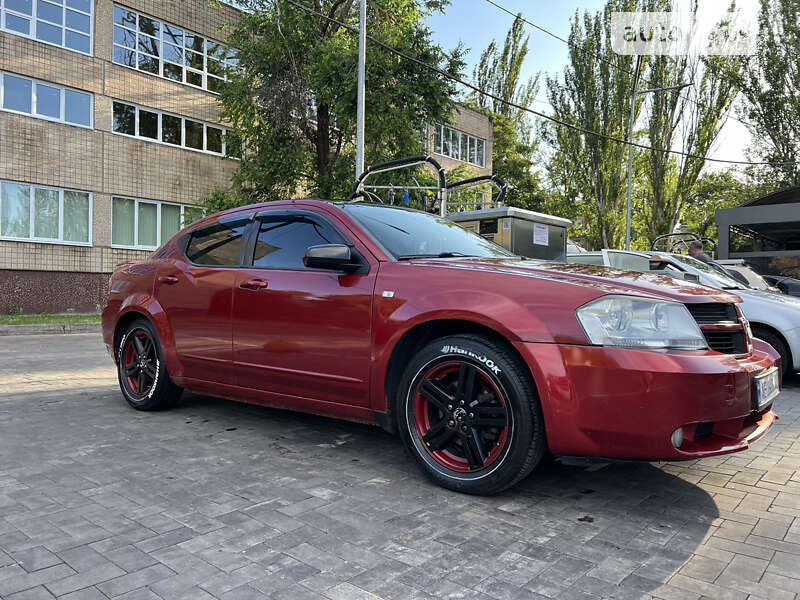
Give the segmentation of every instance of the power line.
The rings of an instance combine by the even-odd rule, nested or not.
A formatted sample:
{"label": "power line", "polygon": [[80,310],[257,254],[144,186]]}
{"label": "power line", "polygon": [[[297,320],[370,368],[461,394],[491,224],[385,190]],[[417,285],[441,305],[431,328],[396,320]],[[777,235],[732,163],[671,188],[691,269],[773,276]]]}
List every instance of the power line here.
{"label": "power line", "polygon": [[[492,0],[485,0],[486,2],[500,10],[516,18],[518,17],[525,23],[543,33],[585,54],[590,54],[590,52],[582,47],[566,39],[527,19],[520,14],[517,14]],[[606,64],[631,76],[635,75],[632,71],[621,66],[615,61],[609,60],[597,55],[593,56],[605,64]],[[706,108],[704,104],[699,101],[692,98],[688,95],[678,94],[681,98],[702,108]],[[728,115],[729,118],[738,122],[752,129],[756,126],[733,115]],[[644,79],[641,80],[649,86],[655,86],[654,82]]]}
{"label": "power line", "polygon": [[[558,118],[504,99],[441,69],[409,55],[379,40],[371,35],[367,34],[367,39],[388,51],[404,59],[410,61],[436,73],[445,78],[470,89],[480,94],[524,112],[529,113],[586,135],[591,135],[622,144],[656,152],[679,155],[691,158],[713,162],[729,164],[756,165],[775,165],[793,164],[790,162],[778,163],[731,160],[710,158],[677,150],[657,148],[636,142],[626,140],[613,136],[595,131],[570,123]],[[358,34],[358,29],[334,18],[317,11],[294,0],[286,0],[286,2],[308,13],[324,19],[341,27],[353,33]]]}

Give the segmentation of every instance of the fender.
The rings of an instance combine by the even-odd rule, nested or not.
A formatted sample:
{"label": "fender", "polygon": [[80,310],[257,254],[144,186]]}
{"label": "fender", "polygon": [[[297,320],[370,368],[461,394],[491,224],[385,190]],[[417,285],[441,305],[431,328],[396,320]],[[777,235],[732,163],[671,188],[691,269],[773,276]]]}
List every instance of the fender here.
{"label": "fender", "polygon": [[175,350],[176,346],[173,332],[165,311],[156,299],[151,294],[134,294],[125,299],[115,320],[115,326],[126,314],[139,313],[145,316],[153,324],[159,337],[164,358],[168,372],[176,385],[181,385],[184,373],[183,368]]}
{"label": "fender", "polygon": [[[460,310],[447,309],[432,311],[416,315],[406,320],[401,320],[402,327],[394,328],[387,339],[383,338],[377,331],[373,332],[374,343],[372,372],[370,393],[371,399],[370,404],[374,411],[387,411],[389,407],[385,392],[389,362],[398,344],[408,332],[418,326],[439,321],[452,320],[471,322],[492,330],[511,343],[519,340],[518,336],[501,323],[486,315],[468,310]],[[384,321],[383,326],[388,326]]]}

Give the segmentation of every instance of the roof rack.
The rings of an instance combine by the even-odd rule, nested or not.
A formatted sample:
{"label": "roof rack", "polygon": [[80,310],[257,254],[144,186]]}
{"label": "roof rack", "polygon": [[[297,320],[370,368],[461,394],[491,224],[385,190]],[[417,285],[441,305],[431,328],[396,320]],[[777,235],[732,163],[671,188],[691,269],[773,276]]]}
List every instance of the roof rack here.
{"label": "roof rack", "polygon": [[698,241],[706,245],[711,245],[712,256],[716,255],[717,244],[712,238],[702,237],[693,232],[679,232],[675,233],[665,234],[657,237],[651,244],[651,251],[659,251],[680,254],[688,254],[690,244],[694,241]]}
{"label": "roof rack", "polygon": [[[485,184],[490,184],[499,190],[498,196],[492,203],[480,203],[502,206],[505,200],[508,188],[508,184],[501,178],[495,175],[485,175],[455,182],[451,184],[447,183],[445,170],[437,160],[427,155],[420,155],[381,163],[368,167],[358,178],[347,201],[357,202],[363,199],[380,203],[385,203],[375,191],[388,190],[391,204],[396,190],[406,193],[410,190],[425,191],[424,208],[426,212],[435,213],[445,216],[448,212],[448,194]],[[421,185],[417,182],[413,185],[396,185],[391,183],[387,185],[368,184],[367,179],[372,176],[383,173],[416,167],[421,165],[426,165],[433,171],[437,181],[437,185]],[[477,208],[473,202],[473,208],[467,208],[461,203],[457,212]],[[429,204],[427,200],[427,192],[433,192],[433,201]],[[483,205],[479,208],[491,208]]]}

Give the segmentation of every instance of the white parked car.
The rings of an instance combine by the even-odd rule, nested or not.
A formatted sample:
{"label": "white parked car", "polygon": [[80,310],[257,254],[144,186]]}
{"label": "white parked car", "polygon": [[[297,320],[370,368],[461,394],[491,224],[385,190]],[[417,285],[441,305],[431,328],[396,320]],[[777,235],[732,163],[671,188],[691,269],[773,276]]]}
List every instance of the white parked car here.
{"label": "white parked car", "polygon": [[754,289],[778,293],[782,293],[780,289],[772,285],[763,277],[747,265],[740,259],[728,259],[715,261],[715,263],[719,265],[735,279]]}
{"label": "white parked car", "polygon": [[800,371],[800,298],[772,292],[748,288],[716,266],[707,264],[689,256],[664,252],[604,250],[596,252],[576,253],[568,254],[567,262],[603,266],[635,271],[657,273],[700,283],[714,288],[732,291],[742,298],[740,308],[750,323],[754,336],[771,344],[781,356],[784,373]]}

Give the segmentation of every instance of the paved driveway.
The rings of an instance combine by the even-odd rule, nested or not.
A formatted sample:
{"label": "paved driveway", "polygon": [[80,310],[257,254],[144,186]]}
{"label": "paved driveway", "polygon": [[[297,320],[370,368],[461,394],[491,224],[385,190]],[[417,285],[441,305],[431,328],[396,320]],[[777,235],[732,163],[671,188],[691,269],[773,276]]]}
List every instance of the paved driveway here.
{"label": "paved driveway", "polygon": [[448,492],[429,484],[402,451],[399,441],[375,428],[190,395],[172,412],[140,413],[127,408],[117,388],[113,368],[98,335],[0,337],[0,597],[10,600],[49,598],[193,599],[324,598],[335,600],[461,598],[747,598],[792,599],[800,590],[800,385],[786,390],[777,404],[782,419],[768,436],[748,452],[694,463],[549,466],[501,496],[480,499]]}

